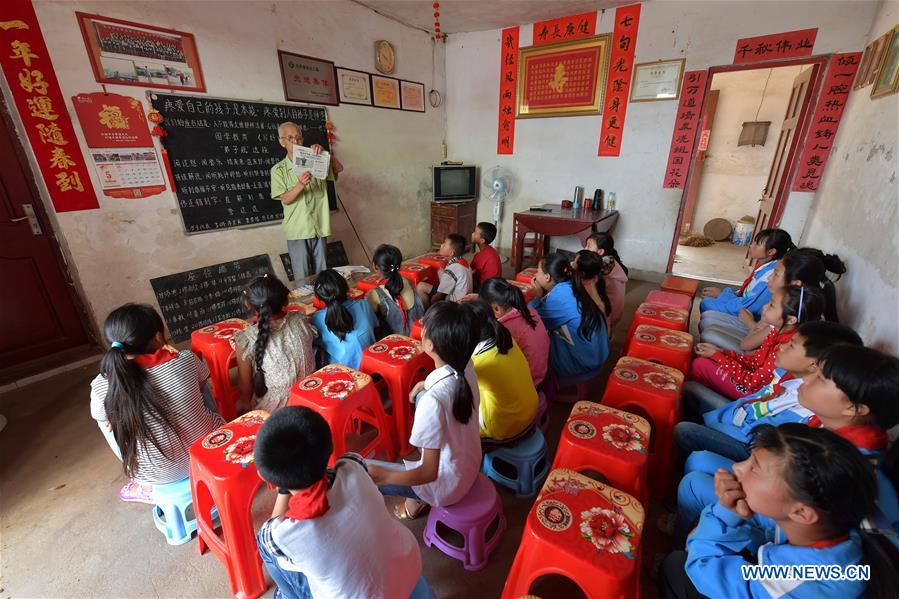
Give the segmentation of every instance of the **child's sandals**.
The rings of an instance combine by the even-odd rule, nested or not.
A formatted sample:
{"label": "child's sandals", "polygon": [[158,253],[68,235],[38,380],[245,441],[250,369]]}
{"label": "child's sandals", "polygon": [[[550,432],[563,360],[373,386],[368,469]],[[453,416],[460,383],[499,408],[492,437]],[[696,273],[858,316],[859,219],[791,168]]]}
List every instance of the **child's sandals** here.
{"label": "child's sandals", "polygon": [[127,502],[137,502],[155,505],[155,501],[152,492],[152,487],[146,487],[132,480],[122,487],[118,495],[121,500]]}
{"label": "child's sandals", "polygon": [[[401,520],[414,520],[424,511],[428,504],[423,502],[410,499],[407,499],[395,507],[394,512],[395,516]],[[415,503],[417,506],[410,510],[408,506],[410,501]]]}

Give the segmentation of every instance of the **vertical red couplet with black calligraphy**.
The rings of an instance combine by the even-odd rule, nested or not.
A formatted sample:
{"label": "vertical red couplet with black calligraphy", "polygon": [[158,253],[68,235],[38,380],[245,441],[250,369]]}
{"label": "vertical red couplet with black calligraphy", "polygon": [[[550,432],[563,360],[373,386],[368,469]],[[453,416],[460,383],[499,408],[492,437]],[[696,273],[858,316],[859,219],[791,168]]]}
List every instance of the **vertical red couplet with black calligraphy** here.
{"label": "vertical red couplet with black calligraphy", "polygon": [[629,95],[641,6],[638,4],[617,8],[615,14],[615,22],[611,45],[610,60],[604,100],[603,117],[598,152],[598,156],[619,156]]}
{"label": "vertical red couplet with black calligraphy", "polygon": [[597,19],[597,13],[595,11],[586,13],[538,22],[533,24],[533,45],[537,46],[547,44],[591,37],[595,35]]}
{"label": "vertical red couplet with black calligraphy", "polygon": [[740,64],[764,61],[811,56],[818,29],[813,28],[802,30],[738,39],[733,64]]}
{"label": "vertical red couplet with black calligraphy", "polygon": [[832,147],[839,125],[861,58],[861,52],[835,54],[831,58],[824,84],[816,106],[799,164],[792,186],[792,191],[813,191],[817,189]]}
{"label": "vertical red couplet with black calligraphy", "polygon": [[497,154],[513,154],[516,104],[516,93],[519,39],[519,27],[503,29],[501,37],[501,56],[497,150]]}
{"label": "vertical red couplet with black calligraphy", "polygon": [[690,160],[699,124],[699,120],[706,87],[708,71],[687,71],[685,75],[674,128],[669,155],[664,177],[663,188],[684,188]]}
{"label": "vertical red couplet with black calligraphy", "polygon": [[72,122],[65,105],[34,9],[30,0],[4,0],[0,5],[0,62],[56,212],[63,212],[100,208],[75,135]]}

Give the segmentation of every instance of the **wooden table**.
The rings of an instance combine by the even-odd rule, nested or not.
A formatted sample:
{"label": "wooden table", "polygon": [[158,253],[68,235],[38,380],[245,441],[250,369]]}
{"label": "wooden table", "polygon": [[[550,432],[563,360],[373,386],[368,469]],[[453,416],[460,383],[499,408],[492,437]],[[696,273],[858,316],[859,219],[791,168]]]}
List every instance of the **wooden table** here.
{"label": "wooden table", "polygon": [[592,232],[604,232],[611,231],[617,222],[620,213],[616,210],[564,209],[557,203],[543,205],[549,212],[531,210],[514,213],[513,230],[513,268],[516,273],[521,271],[525,237],[528,231],[544,235],[544,254],[548,251],[551,236],[577,236],[583,244]]}

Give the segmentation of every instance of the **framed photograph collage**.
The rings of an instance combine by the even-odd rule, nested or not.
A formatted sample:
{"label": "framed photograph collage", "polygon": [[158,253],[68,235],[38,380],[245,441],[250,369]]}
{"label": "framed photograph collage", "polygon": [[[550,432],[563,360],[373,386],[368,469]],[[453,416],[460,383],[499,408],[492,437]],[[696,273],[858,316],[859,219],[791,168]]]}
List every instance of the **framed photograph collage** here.
{"label": "framed photograph collage", "polygon": [[351,104],[415,112],[425,112],[425,89],[422,83],[404,80],[388,76],[336,66],[337,93],[339,104]]}

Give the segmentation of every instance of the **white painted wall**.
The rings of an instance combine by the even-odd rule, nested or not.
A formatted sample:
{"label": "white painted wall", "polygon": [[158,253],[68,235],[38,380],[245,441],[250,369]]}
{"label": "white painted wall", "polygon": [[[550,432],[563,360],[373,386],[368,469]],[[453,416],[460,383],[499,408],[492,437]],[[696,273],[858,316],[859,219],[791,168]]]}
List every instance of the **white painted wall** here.
{"label": "white painted wall", "polygon": [[[770,69],[758,69],[714,74],[711,89],[719,91],[718,103],[712,125],[707,156],[704,164],[692,230],[701,233],[705,224],[713,218],[724,218],[734,224],[745,215],[755,217],[776,149],[778,137],[795,76],[802,70],[802,65]],[[744,121],[771,121],[766,144],[753,146],[737,146]]]}
{"label": "white painted wall", "polygon": [[[101,90],[94,78],[75,15],[76,10],[187,31],[195,34],[208,95],[252,100],[283,101],[283,90],[277,63],[277,48],[323,58],[349,68],[374,71],[374,42],[380,38],[392,41],[397,49],[397,77],[423,82],[429,88],[444,89],[443,45],[438,43],[435,74],[432,69],[432,42],[426,33],[408,28],[347,0],[323,2],[232,2],[213,0],[201,2],[37,1],[34,6],[71,115],[71,95]],[[169,192],[145,199],[125,200],[100,197],[100,210],[54,214],[49,202],[44,201],[55,221],[73,273],[97,323],[114,307],[126,301],[154,302],[149,278],[266,252],[283,277],[278,254],[287,250],[279,224],[260,228],[184,236],[174,195]],[[382,242],[396,243],[406,253],[423,252],[429,241],[430,166],[443,158],[444,109],[427,108],[426,114],[345,105],[327,108],[337,134],[336,153],[347,169],[338,182],[338,192],[369,249]],[[345,213],[332,215],[333,239],[342,239],[353,263],[367,263],[351,231]],[[143,88],[107,85],[109,91],[142,99],[147,109]],[[86,147],[79,133],[82,150]]]}
{"label": "white painted wall", "polygon": [[[496,156],[500,40],[500,30],[451,35],[447,45],[447,138],[450,157],[487,168],[500,163],[517,174],[520,191],[506,208],[501,246],[510,247],[512,212],[537,204],[570,198],[574,185],[581,185],[591,194],[596,187],[617,192],[622,215],[615,232],[616,244],[626,264],[643,271],[665,271],[681,198],[681,190],[664,190],[661,186],[667,160],[677,103],[670,101],[629,104],[621,157],[615,158],[596,157],[601,116],[526,119],[516,122],[515,155]],[[636,50],[636,62],[685,57],[687,71],[732,63],[737,38],[815,27],[819,27],[815,54],[861,50],[879,5],[875,2],[761,2],[745,0],[711,2],[662,0],[643,4]],[[613,10],[600,16],[597,31],[601,33],[612,31]],[[530,46],[532,38],[531,24],[522,24],[520,46]],[[489,218],[492,209],[488,202],[480,202],[479,218]]]}
{"label": "white painted wall", "polygon": [[[851,93],[821,185],[818,189],[802,242],[838,254],[847,264],[848,272],[837,284],[840,315],[845,322],[857,329],[867,344],[899,354],[899,219],[897,171],[899,166],[897,135],[899,128],[899,95],[894,94],[874,100],[870,99],[870,86]],[[867,37],[869,43],[899,22],[899,3],[884,2]]]}

